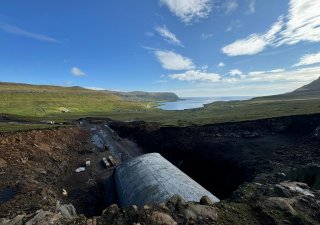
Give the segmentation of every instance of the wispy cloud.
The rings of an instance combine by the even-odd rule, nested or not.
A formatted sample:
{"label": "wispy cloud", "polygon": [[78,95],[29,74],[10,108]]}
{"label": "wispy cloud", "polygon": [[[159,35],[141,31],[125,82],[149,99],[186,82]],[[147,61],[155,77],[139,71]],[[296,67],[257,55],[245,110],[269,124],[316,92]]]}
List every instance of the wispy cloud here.
{"label": "wispy cloud", "polygon": [[247,74],[250,76],[254,76],[263,74],[278,73],[285,72],[285,69],[272,69],[274,70],[264,71],[252,71]]}
{"label": "wispy cloud", "polygon": [[203,33],[202,35],[201,33],[201,38],[200,36],[201,40],[205,40],[209,39],[213,37],[213,34],[209,33]]}
{"label": "wispy cloud", "polygon": [[248,9],[248,13],[252,14],[256,12],[255,11],[256,1],[254,0],[249,0]]}
{"label": "wispy cloud", "polygon": [[319,53],[309,54],[302,56],[297,64],[293,65],[294,67],[301,66],[310,65],[318,63],[320,63],[320,51]]}
{"label": "wispy cloud", "polygon": [[180,18],[183,23],[189,24],[200,19],[208,17],[212,9],[213,4],[212,0],[160,0],[160,3],[163,4],[168,7],[169,10],[175,15]]}
{"label": "wispy cloud", "polygon": [[80,69],[81,68],[76,67],[72,67],[71,72],[72,75],[77,76],[84,76],[87,74]]}
{"label": "wispy cloud", "polygon": [[225,63],[221,62],[218,64],[218,68],[219,66],[221,68],[226,66]]}
{"label": "wispy cloud", "polygon": [[149,31],[145,32],[145,35],[149,37],[153,37],[154,35],[154,33]]}
{"label": "wispy cloud", "polygon": [[228,14],[232,13],[234,11],[238,8],[238,4],[236,0],[229,0],[225,2],[223,6],[224,10],[225,8],[225,13]]}
{"label": "wispy cloud", "polygon": [[34,39],[39,41],[55,43],[62,43],[56,39],[53,38],[42,34],[36,33],[31,32],[23,29],[17,26],[12,25],[0,22],[0,30],[4,31],[4,32],[21,36]]}
{"label": "wispy cloud", "polygon": [[189,70],[183,73],[169,75],[170,78],[182,81],[203,81],[216,82],[220,80],[221,78],[222,77],[218,74],[214,73],[209,73],[204,71],[196,70]]}
{"label": "wispy cloud", "polygon": [[177,38],[175,34],[174,34],[165,26],[159,27],[161,26],[157,26],[155,29],[158,33],[158,34],[164,38],[168,43],[183,47],[183,45],[181,41]]}
{"label": "wispy cloud", "polygon": [[256,72],[251,72],[246,76],[246,80],[251,81],[276,82],[274,81],[297,81],[310,82],[313,80],[317,79],[319,76],[320,71],[320,67],[311,67],[313,68],[301,69],[286,71],[281,69],[277,70],[266,71]]}
{"label": "wispy cloud", "polygon": [[221,77],[218,79],[219,74],[217,74],[216,79],[195,79],[198,77],[194,75],[187,76],[186,73],[176,75],[173,79],[192,81],[197,81],[199,82],[194,82],[192,86],[187,87],[180,89],[175,89],[175,93],[181,96],[235,96],[248,95],[248,90],[250,90],[250,95],[254,96],[276,94],[288,92],[300,87],[318,78],[320,73],[320,67],[309,67],[311,68],[298,69],[287,71],[283,69],[275,69],[268,71],[253,71],[248,73],[244,73],[240,76],[228,77]]}
{"label": "wispy cloud", "polygon": [[158,60],[164,69],[171,70],[187,70],[194,69],[195,67],[191,59],[190,59],[172,51],[155,50],[155,54]]}
{"label": "wispy cloud", "polygon": [[247,55],[254,55],[263,51],[267,46],[277,47],[285,44],[290,45],[296,44],[300,42],[320,42],[320,0],[307,0],[303,1],[299,0],[290,0],[289,7],[289,11],[287,17],[280,17],[278,21],[272,25],[272,26],[266,33],[260,34],[251,34],[246,38],[238,40],[222,48],[222,52],[230,56]]}
{"label": "wispy cloud", "polygon": [[238,40],[222,48],[222,52],[230,56],[249,55],[254,55],[258,53],[263,51],[266,47],[272,43],[277,39],[275,35],[276,34],[282,29],[283,25],[282,17],[280,17],[278,21],[274,23],[270,30],[263,34],[253,34],[248,37],[247,38]]}
{"label": "wispy cloud", "polygon": [[83,87],[90,90],[102,91],[107,89],[104,88],[98,87],[97,87]]}
{"label": "wispy cloud", "polygon": [[233,20],[226,29],[226,32],[228,32],[232,31],[237,30],[243,27],[243,25],[240,20]]}
{"label": "wispy cloud", "polygon": [[291,0],[289,4],[289,13],[287,17],[286,29],[284,29],[281,33],[282,38],[277,45],[286,44],[295,44],[302,41],[313,42],[320,42],[320,0],[303,0],[305,1],[297,0]]}
{"label": "wispy cloud", "polygon": [[233,69],[229,71],[229,74],[232,76],[239,76],[243,74],[243,72],[238,69]]}

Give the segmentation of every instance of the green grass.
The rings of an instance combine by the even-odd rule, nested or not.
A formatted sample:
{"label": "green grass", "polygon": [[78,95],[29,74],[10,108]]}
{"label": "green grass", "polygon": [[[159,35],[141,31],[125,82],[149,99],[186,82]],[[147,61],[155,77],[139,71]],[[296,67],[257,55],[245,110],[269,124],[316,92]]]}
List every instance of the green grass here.
{"label": "green grass", "polygon": [[[94,117],[109,118],[123,121],[142,120],[152,122],[158,122],[165,126],[185,126],[197,124],[198,125],[240,121],[260,119],[283,116],[320,113],[320,96],[285,96],[287,95],[279,96],[257,98],[245,101],[217,102],[207,105],[203,108],[180,111],[166,111],[154,108],[157,102],[134,101],[129,101],[124,99],[120,96],[107,92],[89,90],[77,87],[68,88],[64,87],[44,86],[38,86],[14,84],[0,83],[0,115],[3,114],[30,121],[43,121],[52,120],[56,122],[67,122],[76,119],[86,117]],[[15,129],[13,125],[4,126],[3,124],[2,130],[10,129],[11,126]],[[69,112],[61,113],[59,108],[67,108]]]}
{"label": "green grass", "polygon": [[58,125],[40,124],[34,124],[28,123],[22,124],[16,123],[0,122],[0,133],[3,132],[12,132],[30,130],[34,130],[45,129],[61,127],[63,125]]}
{"label": "green grass", "polygon": [[166,126],[186,126],[195,124],[199,125],[219,123],[251,120],[276,117],[283,116],[294,115],[311,114],[320,113],[320,99],[311,99],[312,100],[268,101],[256,101],[252,100],[244,101],[220,102],[212,103],[201,109],[196,109],[180,111],[170,111],[154,110],[142,113],[110,114],[107,116],[110,118],[120,120],[140,120],[158,122]]}
{"label": "green grass", "polygon": [[[50,86],[38,86],[14,84],[0,83],[0,113],[3,114],[12,115],[25,118],[29,120],[49,120],[62,121],[74,119],[89,115],[98,115],[102,113],[106,113],[126,111],[146,110],[155,105],[155,103],[151,102],[126,101],[119,96],[108,92],[96,91],[75,87],[71,88]],[[68,112],[61,112],[62,107],[68,110]]]}

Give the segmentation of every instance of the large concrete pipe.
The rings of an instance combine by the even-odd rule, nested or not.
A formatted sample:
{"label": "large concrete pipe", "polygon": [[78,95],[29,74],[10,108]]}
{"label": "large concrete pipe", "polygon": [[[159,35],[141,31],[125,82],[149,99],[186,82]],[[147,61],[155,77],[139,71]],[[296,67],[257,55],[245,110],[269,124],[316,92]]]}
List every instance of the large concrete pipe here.
{"label": "large concrete pipe", "polygon": [[137,157],[118,166],[115,172],[115,182],[121,208],[122,207],[126,207],[132,205],[137,205],[142,206],[149,203],[160,203],[165,202],[174,195],[177,194],[187,201],[200,201],[202,196],[207,195],[213,202],[217,202],[220,200],[208,191],[164,158],[159,153],[152,153]]}

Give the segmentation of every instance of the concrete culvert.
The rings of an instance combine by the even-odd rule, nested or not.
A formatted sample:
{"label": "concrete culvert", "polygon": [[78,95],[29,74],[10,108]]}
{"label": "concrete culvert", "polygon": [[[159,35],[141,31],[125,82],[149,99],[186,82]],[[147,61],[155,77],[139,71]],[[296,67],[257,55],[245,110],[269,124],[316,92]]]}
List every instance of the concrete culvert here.
{"label": "concrete culvert", "polygon": [[120,205],[122,207],[126,207],[132,205],[137,205],[142,206],[149,203],[160,203],[165,202],[174,195],[177,194],[187,201],[195,201],[199,202],[202,196],[208,196],[213,202],[217,202],[220,200],[212,194],[164,158],[159,153],[152,153],[143,155],[122,164],[116,168],[115,175],[115,182]]}

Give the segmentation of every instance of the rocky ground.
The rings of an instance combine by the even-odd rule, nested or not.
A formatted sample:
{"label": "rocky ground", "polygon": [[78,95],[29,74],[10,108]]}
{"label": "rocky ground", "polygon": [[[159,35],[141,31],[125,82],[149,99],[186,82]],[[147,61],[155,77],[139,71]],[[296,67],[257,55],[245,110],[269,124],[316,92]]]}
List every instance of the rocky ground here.
{"label": "rocky ground", "polygon": [[[289,117],[247,122],[183,128],[165,128],[158,125],[140,122],[128,123],[108,123],[120,136],[115,135],[111,144],[111,149],[121,151],[124,161],[139,154],[155,151],[159,152],[220,198],[221,202],[212,204],[208,198],[203,197],[200,202],[186,202],[178,196],[173,196],[168,202],[157,205],[135,206],[120,209],[116,204],[116,199],[106,202],[106,197],[114,194],[106,183],[112,173],[112,168],[108,170],[100,166],[101,156],[114,154],[110,150],[105,152],[92,142],[92,135],[111,131],[103,128],[105,121],[95,121],[93,126],[87,124],[81,128],[63,128],[48,130],[1,134],[0,139],[0,219],[0,224],[82,224],[86,225],[103,224],[169,225],[178,224],[241,224],[245,225],[258,224],[320,224],[320,141],[318,137],[320,133],[320,115]],[[92,163],[90,169],[80,174],[74,172],[89,157]],[[141,149],[128,140],[124,137],[135,141]],[[98,205],[98,208],[89,208],[93,205]],[[126,151],[132,147],[134,151]],[[67,193],[63,194],[63,188]]]}
{"label": "rocky ground", "polygon": [[57,198],[62,197],[62,187],[61,185],[71,172],[72,165],[76,162],[77,152],[81,148],[82,142],[88,135],[78,128],[62,128],[57,130],[30,131],[18,133],[0,134],[0,187],[2,198],[0,206],[0,217],[10,217],[22,213],[30,213],[38,209],[51,210],[55,208]]}

